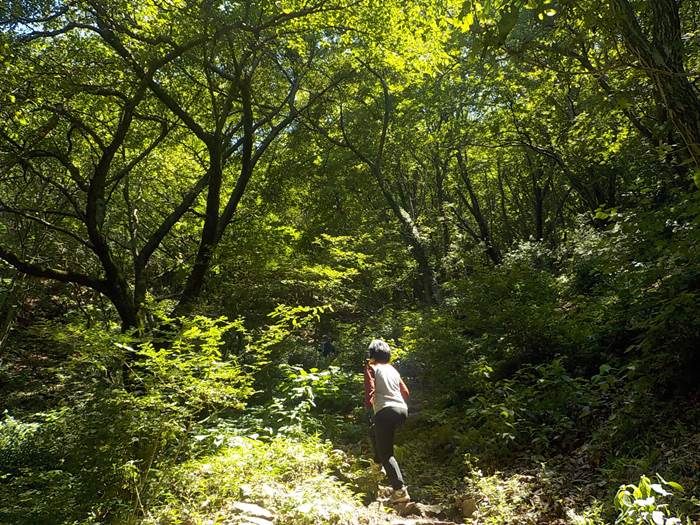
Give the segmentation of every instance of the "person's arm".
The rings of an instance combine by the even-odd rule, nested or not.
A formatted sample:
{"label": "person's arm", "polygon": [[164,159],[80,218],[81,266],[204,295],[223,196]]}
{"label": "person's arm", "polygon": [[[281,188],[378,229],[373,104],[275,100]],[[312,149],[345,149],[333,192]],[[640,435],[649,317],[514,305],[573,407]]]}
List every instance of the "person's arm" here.
{"label": "person's arm", "polygon": [[404,400],[407,401],[410,395],[410,392],[401,378],[399,386],[401,394]]}
{"label": "person's arm", "polygon": [[372,408],[375,394],[375,383],[374,370],[368,362],[365,367],[364,374],[364,383],[365,397],[364,402],[365,408],[369,409]]}

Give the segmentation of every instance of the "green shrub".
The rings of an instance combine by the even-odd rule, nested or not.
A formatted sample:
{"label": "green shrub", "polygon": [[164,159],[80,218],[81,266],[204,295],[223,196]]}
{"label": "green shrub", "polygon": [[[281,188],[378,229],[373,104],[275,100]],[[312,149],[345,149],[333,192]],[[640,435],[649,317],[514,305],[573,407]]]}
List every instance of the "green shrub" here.
{"label": "green shrub", "polygon": [[[619,512],[615,523],[623,525],[680,525],[685,521],[678,517],[672,516],[672,512],[668,503],[661,503],[660,501],[673,495],[668,489],[684,492],[682,486],[672,481],[666,481],[657,473],[657,483],[653,483],[648,477],[642,476],[637,485],[631,484],[621,486],[614,499],[615,507]],[[691,524],[689,518],[685,523]]]}
{"label": "green shrub", "polygon": [[[60,342],[73,348],[71,359],[61,367],[59,373],[66,394],[56,408],[19,419],[7,415],[0,428],[0,473],[4,482],[0,486],[0,523],[61,523],[91,519],[95,522],[131,523],[143,513],[164,472],[197,451],[191,433],[198,423],[223,411],[240,410],[253,391],[251,370],[244,370],[233,356],[224,361],[221,356],[222,335],[237,326],[224,320],[198,317],[184,321],[167,345],[151,340],[138,340],[123,334],[82,326],[44,326],[43,330]],[[123,388],[124,373],[129,377],[129,388]]]}
{"label": "green shrub", "polygon": [[229,515],[229,504],[240,500],[256,502],[276,513],[278,522],[299,525],[334,524],[353,524],[363,512],[359,504],[358,496],[338,481],[331,473],[336,470],[346,470],[348,466],[344,455],[338,451],[333,451],[328,444],[312,438],[298,439],[277,437],[267,441],[247,437],[230,437],[225,445],[215,454],[184,463],[171,472],[170,481],[157,496],[144,523],[201,523],[208,519],[215,521]]}
{"label": "green shrub", "polygon": [[471,453],[483,456],[484,460],[509,457],[525,449],[538,454],[553,450],[570,450],[588,435],[595,413],[600,410],[604,399],[601,394],[609,389],[613,380],[609,367],[601,369],[601,373],[590,379],[572,377],[564,366],[562,358],[556,358],[549,363],[533,366],[524,367],[511,378],[497,381],[470,399],[464,413],[462,445]]}

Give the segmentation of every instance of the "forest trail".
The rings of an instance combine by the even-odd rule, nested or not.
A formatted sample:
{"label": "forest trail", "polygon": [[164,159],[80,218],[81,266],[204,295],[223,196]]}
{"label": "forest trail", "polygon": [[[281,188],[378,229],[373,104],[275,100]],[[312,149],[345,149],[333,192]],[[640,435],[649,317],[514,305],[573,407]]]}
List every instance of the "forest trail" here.
{"label": "forest trail", "polygon": [[[363,522],[372,525],[462,525],[444,517],[444,509],[437,505],[429,505],[411,501],[390,506],[388,497],[380,496],[377,500],[371,503],[366,509]],[[229,506],[230,516],[226,523],[230,525],[273,525],[277,523],[275,513],[259,505],[245,502],[235,502]],[[380,491],[385,494],[391,491],[387,488]]]}
{"label": "forest trail", "polygon": [[[448,515],[445,508],[440,505],[429,504],[413,501],[394,503],[390,502],[391,487],[380,485],[377,498],[366,506],[358,506],[356,510],[356,522],[368,525],[463,525],[462,523],[453,521]],[[271,509],[256,503],[240,501],[235,501],[226,505],[226,517],[223,522],[229,525],[273,525],[280,523],[278,515]]]}
{"label": "forest trail", "polygon": [[[439,505],[424,504],[416,501],[411,501],[395,504],[391,504],[389,500],[389,495],[391,492],[391,487],[380,487],[379,495],[376,501],[370,504],[370,508],[375,508],[380,512],[385,514],[387,525],[458,525],[456,522],[450,521],[446,518],[444,508]],[[391,508],[398,516],[386,511]]]}

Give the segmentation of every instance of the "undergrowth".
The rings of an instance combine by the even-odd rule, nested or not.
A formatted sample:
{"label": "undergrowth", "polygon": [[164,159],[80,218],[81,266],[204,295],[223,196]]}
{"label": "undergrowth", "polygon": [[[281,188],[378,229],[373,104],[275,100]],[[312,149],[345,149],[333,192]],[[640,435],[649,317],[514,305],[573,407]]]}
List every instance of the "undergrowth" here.
{"label": "undergrowth", "polygon": [[184,463],[170,473],[170,482],[164,485],[165,490],[156,496],[156,502],[152,507],[143,523],[204,523],[208,520],[223,520],[230,512],[229,504],[236,501],[252,501],[275,512],[279,523],[311,524],[324,523],[343,524],[358,523],[357,518],[363,513],[359,495],[338,479],[337,474],[347,468],[348,464],[344,454],[318,439],[310,438],[300,440],[281,436],[268,441],[245,437],[231,437],[216,453]]}
{"label": "undergrowth", "polygon": [[[396,452],[412,495],[421,501],[439,503],[451,517],[474,524],[679,524],[700,516],[700,437],[697,379],[699,363],[700,246],[697,240],[697,196],[678,203],[674,222],[662,221],[663,208],[618,215],[603,229],[583,225],[556,251],[538,243],[526,243],[510,251],[499,268],[477,264],[446,286],[443,306],[423,309],[390,306],[360,323],[335,319],[339,352],[322,357],[309,341],[329,308],[278,306],[269,317],[269,325],[252,332],[239,320],[199,317],[176,324],[168,342],[125,335],[116,330],[65,322],[37,323],[23,331],[0,365],[6,411],[0,429],[0,524],[99,523],[200,524],[224,522],[234,501],[254,501],[276,513],[277,524],[346,524],[377,521],[365,505],[376,497],[379,478],[371,459],[361,401],[364,334],[385,337],[395,348],[396,365],[413,391],[408,422],[398,433]],[[662,492],[645,486],[658,475]],[[235,344],[227,345],[226,333],[235,333]],[[641,497],[626,498],[620,488]]]}

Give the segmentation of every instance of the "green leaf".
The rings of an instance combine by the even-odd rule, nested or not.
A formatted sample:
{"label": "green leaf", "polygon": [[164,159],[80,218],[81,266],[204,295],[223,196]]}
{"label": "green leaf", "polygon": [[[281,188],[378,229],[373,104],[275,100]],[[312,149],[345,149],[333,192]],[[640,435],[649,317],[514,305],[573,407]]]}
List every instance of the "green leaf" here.
{"label": "green leaf", "polygon": [[683,486],[678,483],[674,481],[667,481],[666,483],[668,486],[681,492],[685,492]]}

